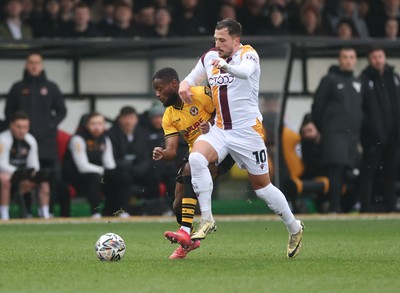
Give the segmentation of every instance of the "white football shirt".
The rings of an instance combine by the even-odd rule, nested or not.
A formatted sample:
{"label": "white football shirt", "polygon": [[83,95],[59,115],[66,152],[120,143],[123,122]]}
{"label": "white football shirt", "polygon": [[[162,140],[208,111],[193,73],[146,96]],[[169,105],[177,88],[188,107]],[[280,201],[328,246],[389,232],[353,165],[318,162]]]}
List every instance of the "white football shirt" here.
{"label": "white football shirt", "polygon": [[215,124],[222,129],[236,129],[257,125],[257,120],[262,121],[262,116],[259,111],[258,98],[259,91],[260,71],[259,57],[256,51],[250,45],[241,45],[239,50],[230,58],[226,59],[228,66],[227,70],[218,69],[211,65],[212,60],[219,58],[216,48],[211,49],[201,57],[193,70],[185,79],[191,86],[200,85],[206,78],[212,91],[213,101],[216,108]]}

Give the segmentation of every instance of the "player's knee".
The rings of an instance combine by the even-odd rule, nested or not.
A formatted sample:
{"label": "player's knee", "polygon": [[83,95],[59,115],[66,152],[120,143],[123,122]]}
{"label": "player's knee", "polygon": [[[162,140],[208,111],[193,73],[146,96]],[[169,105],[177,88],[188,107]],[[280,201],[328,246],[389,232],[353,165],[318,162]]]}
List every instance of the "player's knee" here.
{"label": "player's knee", "polygon": [[208,168],[208,161],[205,157],[205,156],[200,153],[196,152],[190,154],[189,159],[190,166],[192,171],[195,172],[203,169]]}

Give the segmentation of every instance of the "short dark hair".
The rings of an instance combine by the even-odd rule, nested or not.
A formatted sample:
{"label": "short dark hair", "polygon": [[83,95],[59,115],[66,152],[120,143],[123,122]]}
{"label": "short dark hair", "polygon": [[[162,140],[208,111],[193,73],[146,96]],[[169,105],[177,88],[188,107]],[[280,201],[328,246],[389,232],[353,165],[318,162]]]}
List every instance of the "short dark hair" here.
{"label": "short dark hair", "polygon": [[31,51],[27,54],[26,59],[28,59],[32,56],[34,55],[38,55],[39,56],[43,59],[43,56],[41,52],[37,50],[33,50]]}
{"label": "short dark hair", "polygon": [[90,12],[90,6],[85,2],[78,2],[75,6],[73,10],[76,11],[78,9],[83,8],[87,8]]}
{"label": "short dark hair", "polygon": [[344,47],[341,47],[339,50],[338,56],[340,56],[341,52],[344,51],[354,51],[356,52],[355,48],[348,46]]}
{"label": "short dark hair", "polygon": [[15,121],[20,119],[23,120],[29,120],[29,116],[28,113],[22,110],[18,110],[16,111],[11,115],[10,119],[10,123],[14,122]]}
{"label": "short dark hair", "polygon": [[372,48],[371,46],[367,52],[367,57],[368,57],[373,53],[376,51],[383,51],[385,54],[385,50],[381,47],[377,46],[373,46]]}
{"label": "short dark hair", "polygon": [[119,116],[131,115],[132,114],[137,114],[137,113],[136,109],[130,106],[125,106],[120,109]]}
{"label": "short dark hair", "polygon": [[216,23],[215,31],[216,30],[227,29],[230,36],[237,37],[241,37],[242,35],[242,27],[240,23],[235,20],[231,19],[224,19]]}
{"label": "short dark hair", "polygon": [[176,80],[179,82],[179,78],[178,74],[175,69],[174,69],[170,67],[164,67],[156,72],[151,80],[160,79],[166,82],[169,82],[175,79]]}

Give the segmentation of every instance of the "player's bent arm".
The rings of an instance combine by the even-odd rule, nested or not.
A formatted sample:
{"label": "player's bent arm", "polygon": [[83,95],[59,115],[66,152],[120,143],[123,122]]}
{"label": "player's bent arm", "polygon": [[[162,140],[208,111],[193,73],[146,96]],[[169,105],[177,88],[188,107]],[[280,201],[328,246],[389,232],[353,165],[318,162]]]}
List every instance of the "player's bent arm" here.
{"label": "player's bent arm", "polygon": [[218,58],[220,67],[221,68],[225,70],[229,73],[238,78],[243,79],[248,79],[252,73],[254,73],[257,68],[257,63],[258,62],[253,59],[244,59],[240,64],[236,65],[231,65],[226,63],[226,61],[221,58]]}
{"label": "player's bent arm", "polygon": [[109,137],[106,137],[105,141],[106,147],[102,157],[103,167],[104,165],[105,169],[112,169],[116,168],[116,163],[114,158],[112,145],[111,141]]}
{"label": "player's bent arm", "polygon": [[100,175],[104,175],[104,167],[100,166],[90,163],[86,152],[86,144],[84,140],[84,139],[79,136],[75,135],[76,136],[73,136],[70,143],[69,148],[71,152],[73,160],[80,174],[81,173],[96,173]]}
{"label": "player's bent arm", "polygon": [[177,135],[175,136],[171,136],[166,138],[165,143],[166,141],[166,147],[167,148],[163,149],[160,147],[156,147],[153,151],[153,159],[156,160],[171,160],[176,159],[179,142],[179,136]]}
{"label": "player's bent arm", "polygon": [[185,81],[188,83],[189,87],[192,86],[197,86],[202,84],[203,82],[207,77],[206,69],[205,68],[202,61],[201,62],[201,58],[197,63],[196,65],[189,74],[183,81]]}

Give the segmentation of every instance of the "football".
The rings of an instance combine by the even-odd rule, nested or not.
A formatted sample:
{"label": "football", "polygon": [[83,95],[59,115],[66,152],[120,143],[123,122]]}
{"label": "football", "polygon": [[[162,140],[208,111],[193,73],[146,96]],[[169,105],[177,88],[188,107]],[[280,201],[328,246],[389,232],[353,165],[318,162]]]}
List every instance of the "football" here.
{"label": "football", "polygon": [[107,233],[100,236],[97,241],[95,247],[95,251],[98,258],[102,261],[109,261],[107,262],[115,261],[119,261],[124,255],[126,250],[126,246],[124,240],[118,235],[114,233]]}

